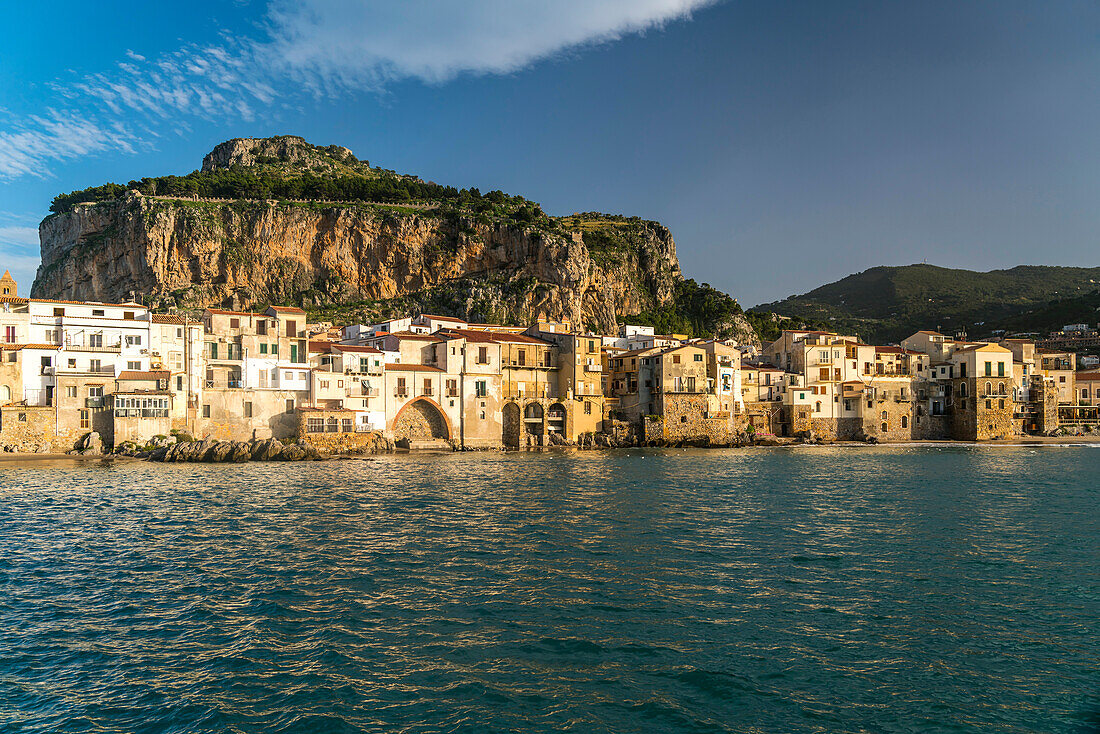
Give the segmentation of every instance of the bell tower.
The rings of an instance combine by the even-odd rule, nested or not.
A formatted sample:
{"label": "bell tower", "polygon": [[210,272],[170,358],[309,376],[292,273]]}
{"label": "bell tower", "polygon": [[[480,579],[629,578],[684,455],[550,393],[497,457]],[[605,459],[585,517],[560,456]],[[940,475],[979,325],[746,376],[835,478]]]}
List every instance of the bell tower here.
{"label": "bell tower", "polygon": [[9,270],[5,270],[2,277],[0,277],[0,296],[8,296],[15,297],[17,293],[17,284],[10,274]]}

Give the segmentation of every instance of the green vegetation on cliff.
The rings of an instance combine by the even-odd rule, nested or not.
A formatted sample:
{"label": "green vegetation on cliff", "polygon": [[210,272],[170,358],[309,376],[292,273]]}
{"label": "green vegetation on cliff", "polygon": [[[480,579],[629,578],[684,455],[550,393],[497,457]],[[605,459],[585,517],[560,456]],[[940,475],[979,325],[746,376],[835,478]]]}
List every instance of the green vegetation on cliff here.
{"label": "green vegetation on cliff", "polygon": [[[1046,266],[1019,266],[1011,269],[979,272],[918,264],[908,266],[876,267],[823,286],[803,295],[756,307],[755,312],[774,312],[787,316],[830,324],[835,330],[857,334],[865,340],[875,342],[895,342],[920,329],[936,329],[946,333],[965,331],[972,337],[986,335],[996,330],[1042,330],[1051,325],[1055,313],[1070,322],[1069,316],[1076,315],[1077,320],[1096,321],[1095,311],[1089,312],[1086,304],[1060,309],[1051,305],[1063,301],[1073,301],[1096,289],[1100,279],[1100,269]],[[1040,309],[1052,309],[1049,316],[1030,315]]]}
{"label": "green vegetation on cliff", "polygon": [[625,316],[624,322],[637,325],[652,326],[660,334],[683,334],[700,337],[721,334],[736,317],[742,313],[742,309],[735,299],[705,283],[697,283],[692,279],[686,279],[676,283],[674,299],[671,303],[647,312]]}

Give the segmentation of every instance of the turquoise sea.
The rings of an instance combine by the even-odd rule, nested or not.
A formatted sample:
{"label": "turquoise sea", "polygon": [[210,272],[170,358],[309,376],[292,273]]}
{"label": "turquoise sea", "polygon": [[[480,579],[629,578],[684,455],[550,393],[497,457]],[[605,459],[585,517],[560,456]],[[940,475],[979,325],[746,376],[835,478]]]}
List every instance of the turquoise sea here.
{"label": "turquoise sea", "polygon": [[216,465],[0,463],[0,732],[1093,732],[1100,722],[1100,449],[1091,447],[885,446],[739,450],[441,454],[302,464]]}

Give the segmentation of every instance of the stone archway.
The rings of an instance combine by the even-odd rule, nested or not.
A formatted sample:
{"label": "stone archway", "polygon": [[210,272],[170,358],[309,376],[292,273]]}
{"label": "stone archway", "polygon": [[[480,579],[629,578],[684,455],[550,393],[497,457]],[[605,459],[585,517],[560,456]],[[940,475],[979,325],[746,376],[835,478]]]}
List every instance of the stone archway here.
{"label": "stone archway", "polygon": [[392,432],[395,441],[409,440],[442,439],[446,440],[450,438],[450,428],[448,419],[436,403],[424,397],[413,400],[403,407],[398,413],[393,422]]}
{"label": "stone archway", "polygon": [[543,426],[543,419],[544,413],[542,405],[536,402],[532,402],[527,405],[524,410],[524,422],[527,433],[533,436],[540,436],[544,433]]}
{"label": "stone archway", "polygon": [[502,442],[505,447],[512,448],[519,448],[520,444],[521,430],[521,418],[519,406],[513,402],[509,402],[504,405],[502,411]]}

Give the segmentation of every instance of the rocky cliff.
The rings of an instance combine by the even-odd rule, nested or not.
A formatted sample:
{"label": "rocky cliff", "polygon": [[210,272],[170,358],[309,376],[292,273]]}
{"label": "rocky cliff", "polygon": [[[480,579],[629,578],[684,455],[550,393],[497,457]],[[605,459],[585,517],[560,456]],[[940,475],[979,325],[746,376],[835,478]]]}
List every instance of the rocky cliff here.
{"label": "rocky cliff", "polygon": [[[40,223],[42,261],[31,295],[76,300],[118,301],[135,297],[151,306],[196,309],[208,306],[256,308],[273,303],[302,305],[313,312],[345,320],[380,317],[408,311],[442,311],[476,321],[526,323],[536,318],[561,319],[611,332],[623,317],[670,308],[683,281],[671,233],[656,222],[590,215],[563,219],[546,217],[536,205],[510,209],[476,204],[473,209],[427,201],[396,204],[259,199],[207,200],[144,195],[135,188],[164,190],[164,181],[150,185],[145,178],[114,199],[69,204]],[[333,165],[367,167],[343,147],[302,149],[295,137],[266,140],[241,139],[221,144],[204,159],[203,169],[240,172],[273,160],[280,166],[321,168],[309,155],[321,150]],[[739,316],[723,330],[745,333]]]}

